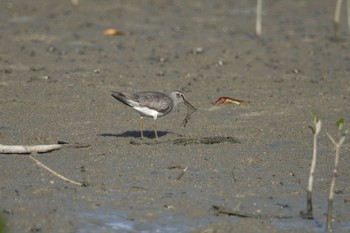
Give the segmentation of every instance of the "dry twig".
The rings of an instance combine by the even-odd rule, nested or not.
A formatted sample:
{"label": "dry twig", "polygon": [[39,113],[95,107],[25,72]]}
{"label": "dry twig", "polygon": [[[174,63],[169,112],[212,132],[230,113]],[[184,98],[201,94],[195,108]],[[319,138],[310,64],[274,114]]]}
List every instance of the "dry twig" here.
{"label": "dry twig", "polygon": [[78,185],[81,186],[86,186],[86,184],[75,181],[67,178],[51,169],[51,168],[48,167],[44,164],[35,158],[31,155],[29,155],[29,159],[30,158],[34,161],[35,161],[37,165],[45,169],[51,173],[59,178],[72,184]]}
{"label": "dry twig", "polygon": [[188,167],[185,167],[182,172],[178,175],[176,179],[179,180],[182,178],[186,171],[187,171]]}

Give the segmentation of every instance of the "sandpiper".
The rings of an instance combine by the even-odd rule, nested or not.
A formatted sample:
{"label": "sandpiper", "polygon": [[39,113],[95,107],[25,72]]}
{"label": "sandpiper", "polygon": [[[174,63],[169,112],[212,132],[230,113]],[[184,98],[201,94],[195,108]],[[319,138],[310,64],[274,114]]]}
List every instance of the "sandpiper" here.
{"label": "sandpiper", "polygon": [[155,134],[155,138],[158,139],[157,128],[156,121],[158,117],[164,116],[171,112],[178,103],[184,102],[188,107],[194,111],[197,109],[188,102],[185,98],[183,93],[179,91],[173,91],[168,95],[160,92],[148,91],[133,93],[133,94],[117,92],[112,91],[112,97],[113,97],[124,104],[132,108],[141,114],[140,121],[140,126],[141,138],[143,138],[143,118],[144,116],[153,118],[153,129]]}

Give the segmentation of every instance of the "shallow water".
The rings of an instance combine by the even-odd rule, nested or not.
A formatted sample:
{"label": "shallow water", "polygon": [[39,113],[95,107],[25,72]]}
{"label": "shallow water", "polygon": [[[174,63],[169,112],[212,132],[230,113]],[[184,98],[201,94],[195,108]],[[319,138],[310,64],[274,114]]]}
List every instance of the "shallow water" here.
{"label": "shallow water", "polygon": [[137,220],[127,217],[127,215],[121,212],[112,212],[95,211],[97,212],[82,213],[80,216],[80,221],[79,225],[78,233],[103,232],[140,232],[144,233],[161,232],[175,233],[178,232],[190,232],[194,229],[199,228],[203,228],[208,220],[198,221],[194,222],[185,218],[168,214],[163,215],[161,218],[144,221],[144,220],[137,221]]}
{"label": "shallow water", "polygon": [[[212,224],[219,224],[223,219],[231,224],[237,224],[241,218],[233,216],[229,217],[219,216],[193,220],[178,216],[173,215],[168,213],[164,214],[159,218],[145,220],[145,219],[138,220],[131,218],[125,213],[116,211],[114,212],[107,212],[100,210],[98,211],[81,213],[79,217],[79,227],[77,231],[79,233],[106,232],[126,232],[130,233],[135,232],[149,233],[156,232],[165,232],[169,233],[184,232],[197,232],[207,228]],[[274,219],[256,218],[257,220],[266,222],[274,228],[283,232],[325,232],[325,222],[316,219],[312,220],[307,220],[300,217],[292,217],[294,218],[280,219]],[[334,232],[350,232],[350,221],[346,222],[340,223],[334,223],[333,228]]]}

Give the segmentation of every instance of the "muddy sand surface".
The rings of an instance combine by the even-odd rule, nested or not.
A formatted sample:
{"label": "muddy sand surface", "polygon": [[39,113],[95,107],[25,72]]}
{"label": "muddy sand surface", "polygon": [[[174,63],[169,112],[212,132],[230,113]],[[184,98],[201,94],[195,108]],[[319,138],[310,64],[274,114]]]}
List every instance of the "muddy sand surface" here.
{"label": "muddy sand surface", "polygon": [[[60,141],[92,145],[87,148],[68,148],[34,156],[52,169],[73,180],[88,182],[88,187],[77,186],[63,181],[37,165],[26,155],[0,154],[0,174],[1,216],[5,219],[8,232],[299,232],[324,232],[331,172],[334,160],[334,148],[325,133],[337,135],[335,122],[341,115],[347,124],[350,120],[350,67],[349,38],[344,9],[340,31],[344,39],[337,43],[331,40],[333,34],[332,23],[335,2],[327,0],[313,1],[264,1],[262,39],[255,38],[255,1],[103,1],[81,0],[79,5],[74,5],[69,1],[48,1],[40,0],[12,1],[1,1],[0,16],[0,143],[12,145],[21,144],[51,144]],[[151,118],[145,119],[145,140],[139,140],[139,114],[110,97],[111,91],[132,91],[155,90],[165,92],[180,90],[197,109],[185,128],[180,126],[186,115],[186,108],[182,103],[170,114],[158,120],[159,142],[154,143]],[[341,152],[334,205],[334,232],[350,232],[350,144],[347,138]],[[311,111],[317,112],[322,121],[314,188],[314,220],[303,220],[298,213],[306,209],[305,193],[312,154]],[[222,95],[247,101],[244,105],[210,105]],[[125,34],[117,36],[104,36],[103,31],[108,28],[116,28]],[[229,215],[235,211],[245,216]]]}

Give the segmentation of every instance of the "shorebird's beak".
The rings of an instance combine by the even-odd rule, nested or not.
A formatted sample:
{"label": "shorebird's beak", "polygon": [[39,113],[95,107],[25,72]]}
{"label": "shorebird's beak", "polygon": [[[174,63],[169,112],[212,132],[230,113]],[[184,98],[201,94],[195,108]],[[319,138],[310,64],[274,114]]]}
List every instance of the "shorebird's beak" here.
{"label": "shorebird's beak", "polygon": [[184,98],[183,97],[184,103],[184,104],[194,111],[198,110],[192,105]]}

